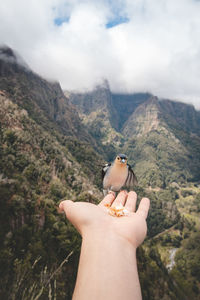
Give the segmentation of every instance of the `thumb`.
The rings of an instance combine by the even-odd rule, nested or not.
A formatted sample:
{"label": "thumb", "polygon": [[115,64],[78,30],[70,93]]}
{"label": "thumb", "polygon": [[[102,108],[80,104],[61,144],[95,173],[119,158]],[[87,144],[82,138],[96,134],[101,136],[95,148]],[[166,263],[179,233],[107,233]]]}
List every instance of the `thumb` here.
{"label": "thumb", "polygon": [[80,220],[78,211],[80,211],[77,208],[77,203],[70,200],[64,200],[59,204],[59,208],[60,210],[65,212],[67,219],[74,225],[76,229],[80,232]]}
{"label": "thumb", "polygon": [[71,214],[74,204],[74,202],[70,200],[65,200],[63,201],[59,204],[59,208],[60,210],[65,212],[67,218],[71,221],[70,218],[71,220]]}
{"label": "thumb", "polygon": [[65,201],[61,201],[59,205],[59,207],[61,211],[65,211],[66,209],[72,205],[73,205],[74,202],[70,200],[63,200]]}

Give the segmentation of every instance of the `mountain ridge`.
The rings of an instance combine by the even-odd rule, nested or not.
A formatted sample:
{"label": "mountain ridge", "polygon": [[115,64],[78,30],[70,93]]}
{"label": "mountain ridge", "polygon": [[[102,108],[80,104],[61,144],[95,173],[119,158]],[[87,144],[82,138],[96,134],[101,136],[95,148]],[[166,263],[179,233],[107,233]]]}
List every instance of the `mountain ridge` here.
{"label": "mountain ridge", "polygon": [[[50,127],[54,127],[57,123],[57,130],[64,134],[77,137],[81,140],[86,142],[95,143],[95,142],[87,132],[80,121],[77,111],[64,94],[59,83],[56,82],[52,83],[40,77],[29,69],[18,63],[15,55],[12,49],[3,47],[5,57],[0,56],[0,88],[10,96],[13,101],[27,110],[36,121],[40,121],[41,124],[45,123],[46,126],[48,119]],[[8,57],[7,61],[5,58],[6,54]],[[9,60],[10,56],[12,57],[12,61]]]}
{"label": "mountain ridge", "polygon": [[[167,165],[175,165],[166,175],[168,181],[162,183],[165,184],[169,181],[171,171],[173,179],[169,182],[180,180],[181,176],[186,179],[194,177],[196,181],[200,180],[200,175],[198,171],[200,164],[199,144],[200,124],[200,112],[196,111],[193,106],[183,103],[160,99],[155,96],[148,94],[122,95],[113,94],[109,91],[111,98],[111,106],[105,106],[107,98],[101,93],[103,105],[98,104],[98,114],[96,111],[97,107],[95,106],[98,87],[94,91],[89,93],[90,99],[90,115],[85,114],[81,107],[88,98],[88,94],[82,94],[69,96],[70,101],[74,104],[81,115],[82,119],[95,139],[113,145],[112,153],[125,152],[129,155],[130,162],[134,165],[139,163],[138,172],[140,178],[145,178],[147,173],[151,172],[152,167],[160,173],[159,169],[163,170],[163,161],[165,161],[164,167],[167,171]],[[127,113],[120,109],[116,110],[118,115],[116,118],[117,125],[113,126],[110,119],[110,111],[113,107],[122,107],[127,109]],[[152,160],[152,164],[149,170],[143,165],[143,161],[149,161]],[[186,175],[181,174],[183,169],[186,169]],[[95,128],[101,133],[95,135]],[[169,155],[167,157],[166,153],[167,147]],[[156,173],[154,173],[153,177],[157,177]],[[117,101],[114,106],[114,102],[117,98]],[[109,132],[114,132],[113,136]],[[177,173],[177,178],[173,175]],[[118,122],[122,118],[123,121]],[[143,184],[147,184],[142,180]],[[126,99],[125,103],[122,102]]]}

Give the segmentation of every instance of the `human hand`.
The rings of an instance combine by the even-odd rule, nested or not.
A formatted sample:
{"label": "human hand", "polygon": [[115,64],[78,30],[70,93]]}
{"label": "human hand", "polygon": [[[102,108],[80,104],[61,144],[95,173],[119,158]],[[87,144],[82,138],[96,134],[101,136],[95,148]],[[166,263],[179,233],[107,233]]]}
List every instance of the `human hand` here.
{"label": "human hand", "polygon": [[[150,202],[148,198],[144,198],[142,199],[136,212],[135,211],[136,207],[137,195],[136,193],[132,191],[128,193],[125,191],[121,191],[115,199],[114,193],[110,193],[97,205],[89,203],[83,202],[75,202],[68,200],[62,201],[59,206],[61,210],[63,210],[69,220],[76,228],[79,231],[83,238],[90,236],[101,235],[102,237],[111,236],[115,238],[120,238],[125,240],[129,242],[136,248],[142,243],[146,235],[147,229],[146,220],[148,213]],[[108,214],[108,210],[105,205],[117,206],[120,204],[124,205],[127,210],[129,211],[128,215],[119,217],[114,217]]]}

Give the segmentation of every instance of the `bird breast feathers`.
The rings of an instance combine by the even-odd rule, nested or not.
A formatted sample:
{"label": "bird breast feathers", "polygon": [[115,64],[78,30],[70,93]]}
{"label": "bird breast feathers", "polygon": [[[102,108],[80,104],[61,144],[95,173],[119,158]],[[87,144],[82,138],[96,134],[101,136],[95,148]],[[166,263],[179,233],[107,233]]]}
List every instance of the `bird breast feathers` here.
{"label": "bird breast feathers", "polygon": [[115,164],[111,166],[107,172],[109,172],[109,176],[105,176],[104,179],[104,184],[106,187],[111,186],[113,186],[121,188],[121,187],[125,182],[128,174],[128,170],[127,165],[121,166]]}

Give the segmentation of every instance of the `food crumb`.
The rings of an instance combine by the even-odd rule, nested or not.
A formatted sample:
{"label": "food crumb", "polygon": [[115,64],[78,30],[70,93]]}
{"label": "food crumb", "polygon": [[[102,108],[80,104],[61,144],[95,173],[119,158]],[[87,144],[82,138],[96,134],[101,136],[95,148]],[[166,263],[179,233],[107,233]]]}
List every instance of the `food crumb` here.
{"label": "food crumb", "polygon": [[108,213],[112,216],[117,217],[126,216],[130,213],[129,212],[122,204],[115,206],[111,207],[110,204],[105,204],[104,206],[108,208]]}

